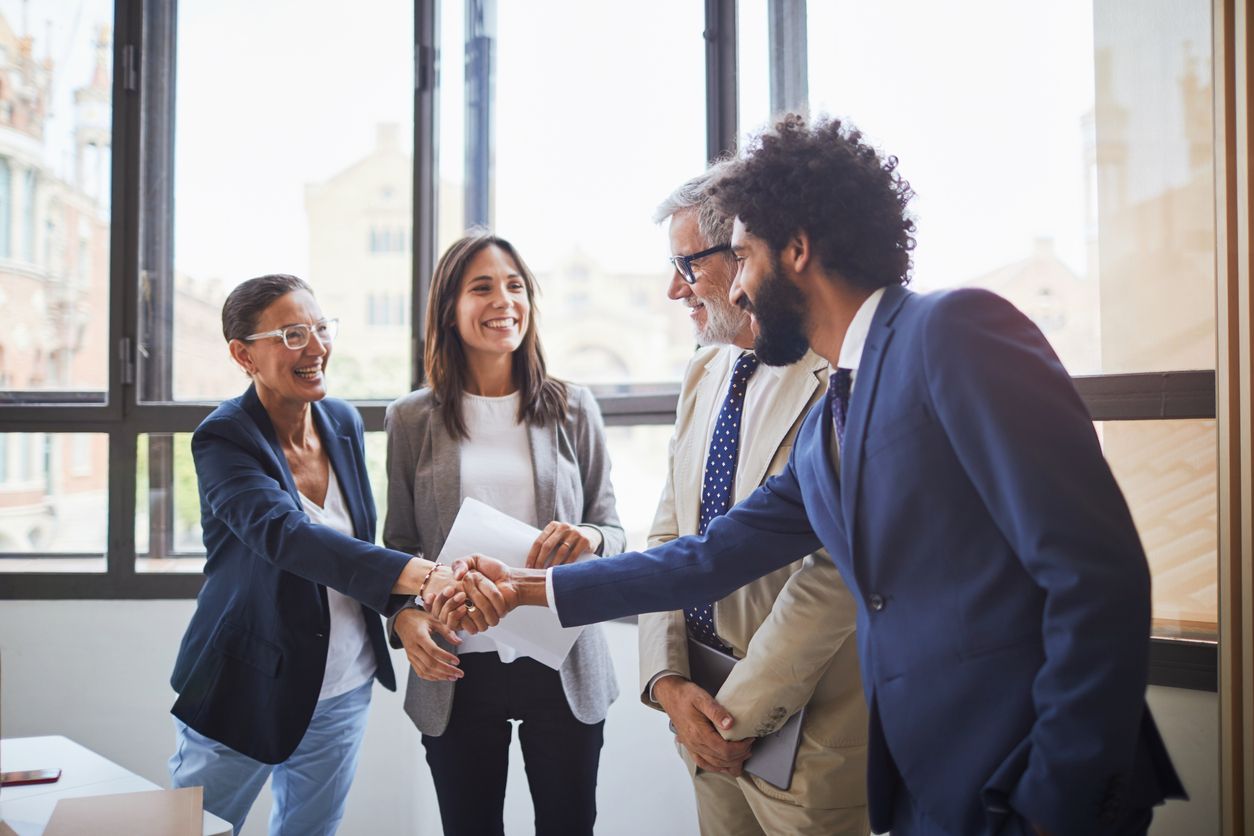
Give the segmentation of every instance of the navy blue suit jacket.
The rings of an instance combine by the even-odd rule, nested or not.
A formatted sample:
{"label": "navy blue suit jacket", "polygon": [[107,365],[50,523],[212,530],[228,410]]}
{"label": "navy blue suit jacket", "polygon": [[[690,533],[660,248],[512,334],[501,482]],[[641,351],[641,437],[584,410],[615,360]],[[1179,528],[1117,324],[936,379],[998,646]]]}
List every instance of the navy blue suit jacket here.
{"label": "navy blue suit jacket", "polygon": [[170,683],[179,695],[172,712],[193,729],[261,762],[278,763],[289,757],[303,737],[316,704],[325,670],[329,631],[328,586],[362,602],[367,635],[377,659],[376,679],[387,688],[395,691],[395,679],[378,612],[389,614],[406,600],[390,591],[411,556],[373,545],[377,517],[367,476],[361,419],[352,405],[330,398],[311,404],[315,425],[350,510],[356,539],[310,521],[302,508],[297,488],[268,416],[252,386],[240,397],[223,402],[197,429],[191,442],[198,478],[206,553],[205,580],[179,652]]}
{"label": "navy blue suit jacket", "polygon": [[1149,570],[1128,509],[1102,454],[1089,414],[1065,371],[1036,327],[1010,304],[985,291],[965,290],[921,296],[896,286],[887,290],[876,311],[854,385],[838,476],[829,453],[833,426],[822,402],[805,418],[787,469],[711,525],[704,538],[685,537],[644,553],[556,568],[552,579],[562,623],[576,624],[719,599],[741,585],[824,545],[859,603],[857,634],[871,721],[868,784],[871,824],[879,832],[891,826],[894,795],[904,783],[924,815],[952,834],[996,833],[1014,813],[1059,835],[1110,832],[1129,813],[1183,792],[1143,700],[1147,681],[1150,617]]}

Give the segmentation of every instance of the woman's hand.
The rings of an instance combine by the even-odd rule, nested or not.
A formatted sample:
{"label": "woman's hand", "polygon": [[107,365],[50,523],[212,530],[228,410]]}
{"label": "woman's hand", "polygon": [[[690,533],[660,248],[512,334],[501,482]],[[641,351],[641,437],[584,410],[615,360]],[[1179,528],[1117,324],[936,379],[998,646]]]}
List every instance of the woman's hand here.
{"label": "woman's hand", "polygon": [[602,538],[598,530],[590,526],[579,526],[562,522],[552,521],[544,528],[533,544],[528,554],[525,566],[529,568],[544,568],[568,563],[586,552],[593,552],[600,546]]}
{"label": "woman's hand", "polygon": [[434,639],[437,634],[455,646],[462,641],[453,629],[442,623],[437,615],[414,609],[407,609],[400,612],[394,620],[393,629],[403,645],[410,664],[417,676],[430,681],[455,681],[463,676],[464,672],[460,670],[458,657],[440,647]]}

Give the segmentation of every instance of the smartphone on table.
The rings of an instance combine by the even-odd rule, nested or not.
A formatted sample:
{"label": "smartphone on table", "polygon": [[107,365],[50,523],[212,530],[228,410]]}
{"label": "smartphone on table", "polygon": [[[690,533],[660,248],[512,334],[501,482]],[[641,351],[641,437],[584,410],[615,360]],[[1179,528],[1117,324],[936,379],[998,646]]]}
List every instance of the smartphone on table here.
{"label": "smartphone on table", "polygon": [[56,768],[15,771],[0,773],[0,786],[13,786],[56,782],[61,776],[61,770]]}

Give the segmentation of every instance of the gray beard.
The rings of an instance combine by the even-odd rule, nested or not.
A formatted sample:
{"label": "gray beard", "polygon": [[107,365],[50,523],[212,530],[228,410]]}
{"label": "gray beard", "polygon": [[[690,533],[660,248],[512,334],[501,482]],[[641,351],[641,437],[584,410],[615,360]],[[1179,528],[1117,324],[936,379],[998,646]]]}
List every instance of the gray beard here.
{"label": "gray beard", "polygon": [[732,344],[748,323],[748,315],[729,303],[716,305],[704,302],[707,317],[704,327],[693,326],[698,344],[705,346]]}

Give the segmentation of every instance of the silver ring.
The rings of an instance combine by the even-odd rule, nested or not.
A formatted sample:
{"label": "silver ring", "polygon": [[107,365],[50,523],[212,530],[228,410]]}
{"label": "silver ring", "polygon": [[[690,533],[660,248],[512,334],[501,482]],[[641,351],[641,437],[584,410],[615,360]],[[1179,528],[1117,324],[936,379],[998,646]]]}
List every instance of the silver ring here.
{"label": "silver ring", "polygon": [[473,613],[477,612],[477,607],[471,601],[467,601],[466,605],[466,609],[467,613]]}

